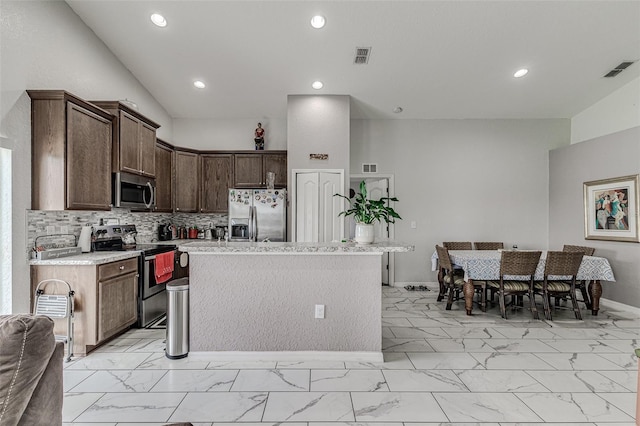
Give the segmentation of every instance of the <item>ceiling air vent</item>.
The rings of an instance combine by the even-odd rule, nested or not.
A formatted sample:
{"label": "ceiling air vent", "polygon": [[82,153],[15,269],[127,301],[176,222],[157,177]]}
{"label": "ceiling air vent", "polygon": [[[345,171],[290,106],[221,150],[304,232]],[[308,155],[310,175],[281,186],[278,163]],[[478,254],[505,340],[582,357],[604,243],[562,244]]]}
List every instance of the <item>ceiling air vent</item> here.
{"label": "ceiling air vent", "polygon": [[369,56],[371,51],[371,47],[356,47],[356,53],[354,61],[355,64],[367,64],[369,59]]}
{"label": "ceiling air vent", "polygon": [[377,173],[377,164],[375,163],[372,163],[368,164],[362,164],[362,173]]}
{"label": "ceiling air vent", "polygon": [[634,63],[636,61],[626,61],[621,63],[615,67],[604,76],[605,77],[614,77]]}

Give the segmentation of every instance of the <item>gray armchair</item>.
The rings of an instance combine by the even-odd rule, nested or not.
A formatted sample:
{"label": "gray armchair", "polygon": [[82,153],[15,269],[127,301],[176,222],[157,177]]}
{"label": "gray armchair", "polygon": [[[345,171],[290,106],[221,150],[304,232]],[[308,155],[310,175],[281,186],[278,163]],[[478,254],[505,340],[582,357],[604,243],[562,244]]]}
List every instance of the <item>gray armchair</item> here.
{"label": "gray armchair", "polygon": [[63,343],[55,341],[53,330],[54,322],[46,316],[37,316],[26,314],[0,316],[0,426],[26,425],[33,426],[46,425],[62,425],[63,385],[63,365],[64,347]]}

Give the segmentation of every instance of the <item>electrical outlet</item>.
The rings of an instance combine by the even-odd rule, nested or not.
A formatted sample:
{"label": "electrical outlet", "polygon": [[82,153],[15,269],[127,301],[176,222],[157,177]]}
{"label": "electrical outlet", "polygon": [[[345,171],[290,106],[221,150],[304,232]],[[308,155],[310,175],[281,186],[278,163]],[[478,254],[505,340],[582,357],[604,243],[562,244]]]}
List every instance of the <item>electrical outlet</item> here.
{"label": "electrical outlet", "polygon": [[60,233],[63,234],[69,234],[69,227],[65,225],[64,225],[60,227]]}
{"label": "electrical outlet", "polygon": [[411,229],[415,229],[417,228],[417,224],[416,221],[411,221],[410,225]]}
{"label": "electrical outlet", "polygon": [[325,305],[315,305],[315,318],[318,319],[324,319],[325,317]]}
{"label": "electrical outlet", "polygon": [[46,226],[46,234],[49,235],[55,234],[55,226],[51,225],[47,225],[49,226]]}

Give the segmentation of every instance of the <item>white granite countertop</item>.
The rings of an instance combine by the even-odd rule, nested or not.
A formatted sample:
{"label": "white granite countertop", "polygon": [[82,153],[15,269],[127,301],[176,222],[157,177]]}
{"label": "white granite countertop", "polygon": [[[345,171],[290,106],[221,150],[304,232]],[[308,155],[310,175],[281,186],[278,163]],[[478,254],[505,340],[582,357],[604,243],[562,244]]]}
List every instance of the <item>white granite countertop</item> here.
{"label": "white granite countertop", "polygon": [[129,251],[109,251],[85,253],[78,255],[53,259],[41,260],[34,259],[29,262],[30,265],[97,265],[138,257],[141,252],[134,250]]}
{"label": "white granite countertop", "polygon": [[233,253],[237,254],[246,253],[250,254],[255,253],[367,253],[394,252],[408,252],[414,250],[414,246],[404,243],[393,241],[382,241],[371,244],[361,245],[353,242],[339,243],[311,243],[289,242],[231,242],[201,241],[179,244],[178,249],[192,254],[217,253]]}
{"label": "white granite countertop", "polygon": [[[140,256],[141,251],[133,250],[127,251],[107,251],[84,253],[79,255],[43,260],[31,259],[28,265],[98,265],[123,260]],[[144,244],[173,245],[179,245],[196,241],[208,241],[212,244],[212,240],[180,239],[175,240],[159,241],[147,242],[149,241],[139,241],[139,243]]]}

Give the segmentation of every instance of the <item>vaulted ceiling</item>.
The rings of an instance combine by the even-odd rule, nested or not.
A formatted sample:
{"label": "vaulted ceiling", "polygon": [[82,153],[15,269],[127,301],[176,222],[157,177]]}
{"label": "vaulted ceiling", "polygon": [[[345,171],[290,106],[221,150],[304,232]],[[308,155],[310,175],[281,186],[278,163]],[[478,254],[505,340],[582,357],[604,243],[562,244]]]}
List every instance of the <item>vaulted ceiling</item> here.
{"label": "vaulted ceiling", "polygon": [[[352,96],[352,118],[570,118],[640,75],[640,63],[635,63],[614,78],[602,77],[621,62],[640,59],[640,1],[631,1],[295,1],[170,1],[134,1],[66,0],[70,6],[174,118],[285,118],[288,94],[336,94]],[[368,64],[354,64],[356,47],[371,47]],[[149,18],[152,13],[162,13],[169,23],[164,29],[154,26]],[[323,29],[311,28],[310,18],[318,13],[327,19]],[[528,67],[529,75],[519,79],[513,77],[514,71]],[[324,81],[321,91],[310,88],[314,80]],[[196,90],[193,81],[202,80],[208,87]],[[403,113],[392,112],[399,105]]]}

